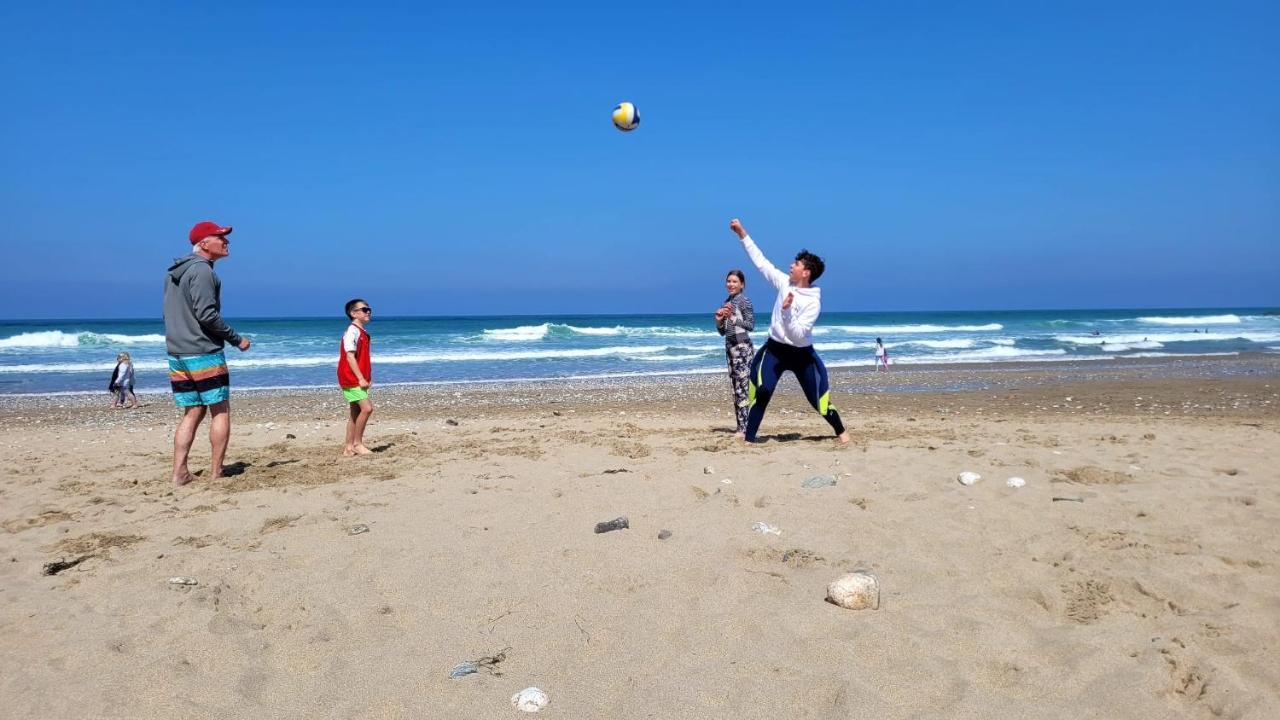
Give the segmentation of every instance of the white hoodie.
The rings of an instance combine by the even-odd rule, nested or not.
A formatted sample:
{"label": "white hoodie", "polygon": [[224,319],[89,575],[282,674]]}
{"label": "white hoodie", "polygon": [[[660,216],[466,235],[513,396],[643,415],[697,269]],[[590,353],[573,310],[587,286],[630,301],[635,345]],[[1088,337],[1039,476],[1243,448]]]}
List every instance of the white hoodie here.
{"label": "white hoodie", "polygon": [[[770,338],[778,342],[798,347],[812,346],[811,334],[821,311],[821,290],[815,287],[803,288],[790,285],[789,275],[771,264],[748,235],[740,239],[748,255],[762,275],[779,291],[773,309],[769,331]],[[783,303],[788,293],[794,296],[791,308],[783,309]]]}

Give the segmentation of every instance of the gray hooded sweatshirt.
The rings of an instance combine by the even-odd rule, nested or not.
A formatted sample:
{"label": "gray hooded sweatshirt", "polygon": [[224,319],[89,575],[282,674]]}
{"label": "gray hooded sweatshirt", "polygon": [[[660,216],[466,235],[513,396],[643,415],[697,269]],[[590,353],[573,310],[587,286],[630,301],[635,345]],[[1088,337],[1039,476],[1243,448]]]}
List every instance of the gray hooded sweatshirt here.
{"label": "gray hooded sweatshirt", "polygon": [[213,262],[194,254],[176,258],[165,276],[163,312],[164,316],[167,351],[172,356],[202,355],[221,351],[227,342],[238,346],[242,339],[222,318],[220,312],[220,280],[213,270]]}

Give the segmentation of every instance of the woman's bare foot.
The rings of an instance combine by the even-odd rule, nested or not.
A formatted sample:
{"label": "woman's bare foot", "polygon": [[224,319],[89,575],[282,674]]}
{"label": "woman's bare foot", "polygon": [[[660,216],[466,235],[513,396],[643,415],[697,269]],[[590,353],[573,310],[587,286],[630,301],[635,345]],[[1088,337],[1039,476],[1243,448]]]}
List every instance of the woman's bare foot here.
{"label": "woman's bare foot", "polygon": [[342,454],[345,457],[354,457],[357,453],[353,448],[349,447],[344,447]]}
{"label": "woman's bare foot", "polygon": [[373,454],[373,451],[368,448],[364,444],[359,444],[353,447],[357,455],[364,455]]}
{"label": "woman's bare foot", "polygon": [[847,443],[851,442],[851,438],[846,430],[838,436],[839,441],[843,444],[847,444]]}
{"label": "woman's bare foot", "polygon": [[195,480],[195,477],[189,472],[185,472],[181,475],[175,475],[172,480],[175,486],[181,487]]}
{"label": "woman's bare foot", "polygon": [[744,441],[745,439],[745,434],[743,431],[739,431],[734,434],[734,436],[737,440],[741,440]]}

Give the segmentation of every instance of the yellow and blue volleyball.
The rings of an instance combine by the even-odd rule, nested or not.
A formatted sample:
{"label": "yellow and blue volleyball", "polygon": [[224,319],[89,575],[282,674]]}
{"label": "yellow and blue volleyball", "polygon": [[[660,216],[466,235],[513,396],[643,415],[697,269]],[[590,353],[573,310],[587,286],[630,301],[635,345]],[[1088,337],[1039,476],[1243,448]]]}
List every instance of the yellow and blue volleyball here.
{"label": "yellow and blue volleyball", "polygon": [[631,102],[623,102],[616,106],[612,113],[612,120],[615,127],[619,130],[625,132],[629,132],[637,128],[640,122],[640,117],[637,109]]}

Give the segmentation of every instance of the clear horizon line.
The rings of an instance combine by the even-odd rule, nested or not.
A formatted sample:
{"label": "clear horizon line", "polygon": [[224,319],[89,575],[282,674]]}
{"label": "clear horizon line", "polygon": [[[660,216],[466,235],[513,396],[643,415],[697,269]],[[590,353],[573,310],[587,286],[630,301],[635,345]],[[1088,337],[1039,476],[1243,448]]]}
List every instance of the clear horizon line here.
{"label": "clear horizon line", "polygon": [[[970,313],[993,312],[1005,313],[1127,311],[1143,312],[1162,311],[1259,311],[1263,313],[1280,314],[1280,305],[1257,306],[1206,306],[1088,307],[1000,308],[932,309],[902,310],[848,310],[824,309],[824,313],[837,313],[859,315],[905,314],[910,313]],[[620,317],[676,315],[700,316],[708,313],[702,311],[687,312],[578,313],[564,312],[460,315],[454,314],[430,315],[398,314],[378,316],[386,319],[430,319],[437,320],[517,318],[598,317]],[[62,322],[137,321],[142,322],[162,322],[162,316],[143,317],[115,316],[91,317],[0,318],[0,323],[13,324],[32,324]],[[230,319],[241,321],[284,320],[318,320],[339,317],[335,315],[280,315],[246,316],[226,315]]]}

